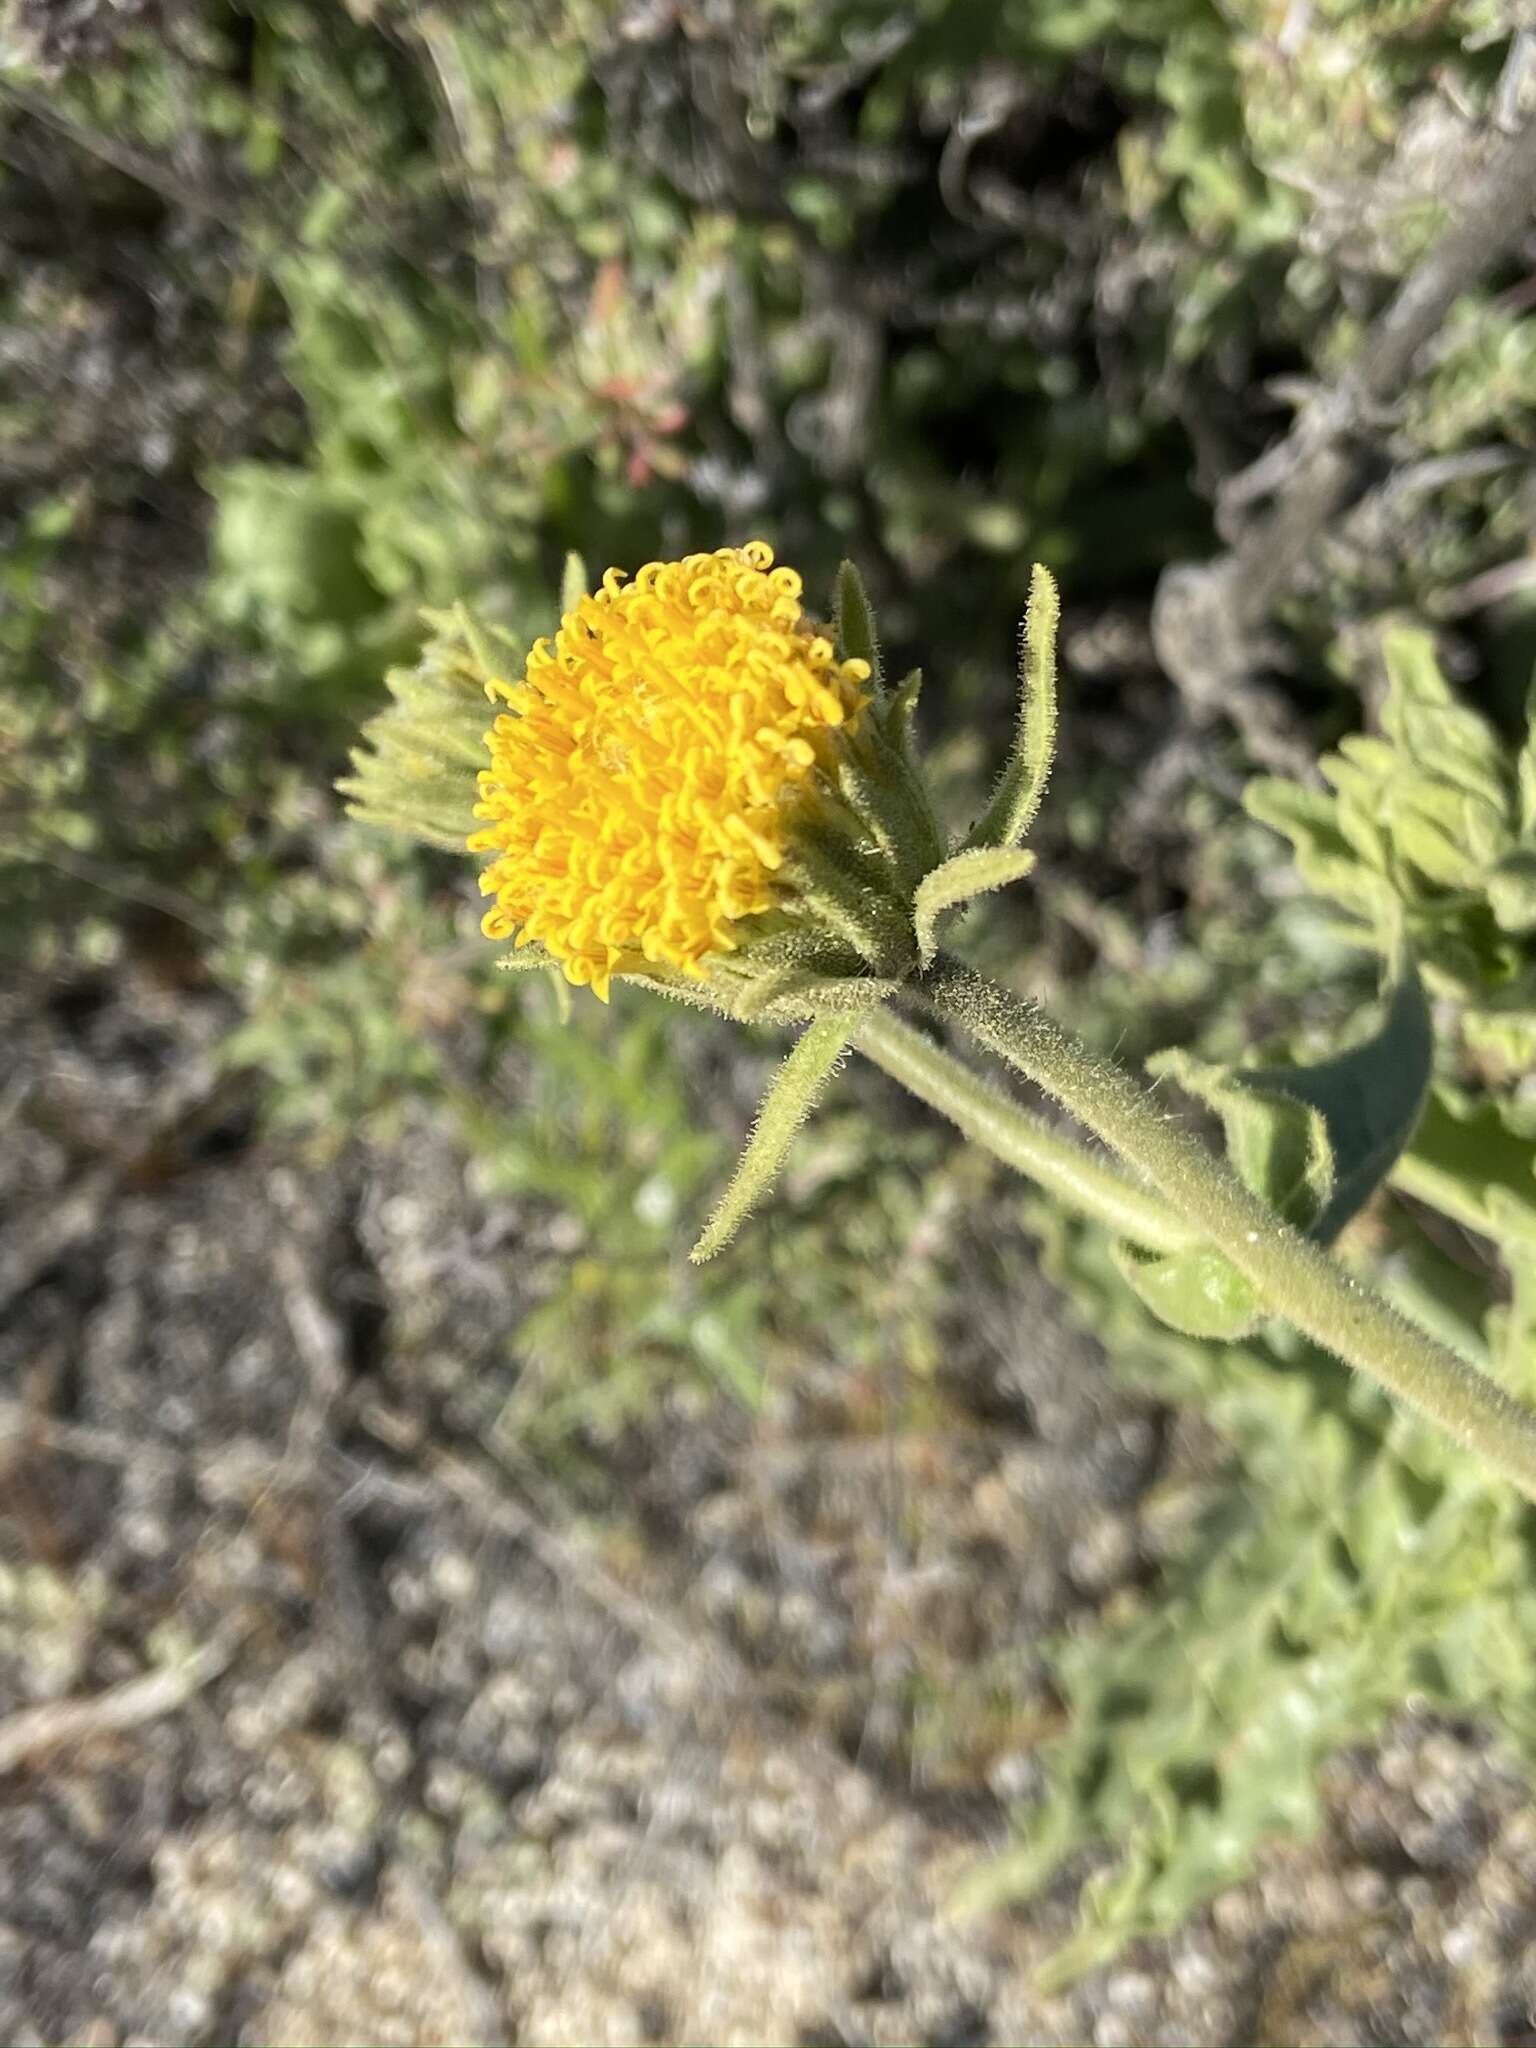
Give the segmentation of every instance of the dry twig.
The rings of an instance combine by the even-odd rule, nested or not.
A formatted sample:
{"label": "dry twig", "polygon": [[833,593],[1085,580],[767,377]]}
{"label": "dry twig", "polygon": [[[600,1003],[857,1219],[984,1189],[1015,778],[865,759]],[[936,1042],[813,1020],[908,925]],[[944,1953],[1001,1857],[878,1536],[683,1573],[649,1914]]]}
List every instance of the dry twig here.
{"label": "dry twig", "polygon": [[181,1662],[126,1682],[90,1698],[52,1702],[20,1711],[0,1722],[0,1777],[61,1747],[77,1748],[102,1736],[124,1732],[176,1711],[227,1669],[249,1627],[245,1621],[235,1621]]}

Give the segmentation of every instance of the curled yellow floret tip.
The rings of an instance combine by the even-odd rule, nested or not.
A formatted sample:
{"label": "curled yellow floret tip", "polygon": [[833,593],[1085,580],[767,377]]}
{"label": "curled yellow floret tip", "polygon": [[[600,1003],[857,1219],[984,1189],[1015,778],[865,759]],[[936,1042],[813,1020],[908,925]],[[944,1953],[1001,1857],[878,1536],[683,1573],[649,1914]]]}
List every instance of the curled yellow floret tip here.
{"label": "curled yellow floret tip", "polygon": [[481,771],[470,851],[490,855],[480,886],[495,901],[482,922],[487,937],[540,943],[572,982],[606,999],[613,974],[666,966],[698,978],[707,956],[737,950],[740,920],[774,909],[798,811],[833,768],[838,729],[853,723],[864,704],[868,663],[838,659],[832,641],[802,615],[800,576],[774,563],[770,546],[756,542],[642,567],[630,579],[614,568],[530,652],[522,681],[487,686],[506,706],[486,736],[491,764]]}

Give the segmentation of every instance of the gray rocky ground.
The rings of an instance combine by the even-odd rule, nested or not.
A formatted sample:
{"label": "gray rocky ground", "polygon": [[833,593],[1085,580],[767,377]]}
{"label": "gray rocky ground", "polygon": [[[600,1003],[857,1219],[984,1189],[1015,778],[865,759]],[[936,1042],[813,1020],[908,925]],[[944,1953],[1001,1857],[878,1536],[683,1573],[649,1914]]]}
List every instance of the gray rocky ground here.
{"label": "gray rocky ground", "polygon": [[[1336,1760],[1320,1839],[1284,1850],[1180,1933],[1048,1997],[1036,1971],[1071,1920],[1074,1874],[1031,1907],[958,1922],[946,1910],[955,1881],[1005,1838],[1009,1803],[1030,1797],[1030,1738],[1053,1710],[1032,1646],[1046,1630],[1085,1624],[1145,1571],[1152,1540],[1137,1507],[1157,1471],[1203,1452],[1186,1424],[1122,1394],[1041,1297],[977,1290],[975,1427],[890,1441],[818,1428],[835,1398],[831,1365],[750,1421],[722,1404],[676,1398],[621,1452],[601,1514],[492,1429],[520,1301],[518,1206],[484,1200],[447,1139],[418,1121],[395,1143],[308,1168],[252,1132],[247,1101],[210,1063],[221,1020],[208,998],[130,978],[7,1003],[0,1175],[0,2038],[17,2042],[1003,2043],[1536,2042],[1536,1804],[1479,1731],[1405,1714],[1378,1748]],[[1006,1720],[927,1756],[909,1725],[914,1671],[939,1698],[987,1657],[1009,1664]]]}

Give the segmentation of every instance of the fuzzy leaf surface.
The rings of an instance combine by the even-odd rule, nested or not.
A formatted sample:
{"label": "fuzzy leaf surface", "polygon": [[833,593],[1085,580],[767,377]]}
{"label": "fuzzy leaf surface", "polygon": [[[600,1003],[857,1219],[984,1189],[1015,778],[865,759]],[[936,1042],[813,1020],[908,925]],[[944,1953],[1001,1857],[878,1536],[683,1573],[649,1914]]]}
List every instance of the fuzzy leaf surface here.
{"label": "fuzzy leaf surface", "polygon": [[1418,974],[1409,962],[1392,989],[1381,1025],[1370,1037],[1333,1059],[1315,1064],[1247,1070],[1210,1067],[1178,1051],[1152,1061],[1153,1071],[1171,1076],[1222,1115],[1229,1154],[1243,1182],[1278,1213],[1321,1243],[1330,1243],[1367,1202],[1409,1144],[1423,1112],[1430,1081],[1433,1047],[1430,1015]]}
{"label": "fuzzy leaf surface", "polygon": [[415,666],[389,669],[385,679],[391,701],[363,725],[361,744],[351,755],[353,773],[336,784],[353,817],[459,853],[475,827],[476,775],[486,760],[484,733],[489,717],[484,684],[512,651],[510,643],[479,626],[463,606],[452,612],[423,614],[433,632]]}
{"label": "fuzzy leaf surface", "polygon": [[926,968],[937,954],[939,921],[946,913],[962,907],[979,895],[1003,887],[1029,874],[1036,864],[1035,854],[1010,847],[971,847],[950,857],[926,876],[920,884],[914,897],[913,920],[922,965]]}
{"label": "fuzzy leaf surface", "polygon": [[1390,881],[1371,864],[1341,816],[1341,801],[1324,793],[1276,778],[1256,778],[1245,787],[1242,802],[1249,815],[1291,840],[1298,868],[1308,886],[1375,930],[1391,926],[1400,916],[1399,898]]}
{"label": "fuzzy leaf surface", "polygon": [[968,836],[968,847],[1018,847],[1030,829],[1044,795],[1053,761],[1057,719],[1056,682],[1056,644],[1060,613],[1059,592],[1049,572],[1037,563],[1033,571],[1023,633],[1020,667],[1021,698],[1017,731],[1005,769],[986,811]]}
{"label": "fuzzy leaf surface", "polygon": [[1146,1307],[1166,1326],[1186,1336],[1232,1342],[1253,1332],[1260,1318],[1259,1300],[1252,1286],[1221,1253],[1206,1247],[1152,1258],[1129,1246],[1116,1246],[1115,1259],[1121,1273]]}
{"label": "fuzzy leaf surface", "polygon": [[1326,1120],[1318,1109],[1281,1093],[1270,1093],[1249,1085],[1246,1078],[1227,1068],[1203,1062],[1181,1049],[1171,1049],[1148,1062],[1150,1072],[1174,1079],[1188,1094],[1204,1102],[1222,1117],[1228,1155],[1244,1184],[1296,1228],[1309,1231],[1331,1197],[1335,1183],[1335,1163]]}
{"label": "fuzzy leaf surface", "polygon": [[864,660],[870,665],[872,686],[879,693],[882,675],[879,645],[873,612],[860,571],[851,560],[844,560],[839,569],[836,588],[835,623],[838,643],[844,658]]}
{"label": "fuzzy leaf surface", "polygon": [[746,1021],[797,1022],[810,1017],[837,1016],[850,1018],[863,1015],[895,995],[902,985],[898,980],[851,974],[819,975],[812,971],[788,969],[745,984],[734,1005],[734,1014]]}
{"label": "fuzzy leaf surface", "polygon": [[923,670],[914,667],[893,690],[884,721],[885,732],[890,744],[910,766],[915,761],[915,717],[923,681]]}
{"label": "fuzzy leaf surface", "polygon": [[560,597],[561,614],[565,616],[574,611],[590,588],[585,561],[579,552],[572,550],[567,553],[563,567]]}
{"label": "fuzzy leaf surface", "polygon": [[1496,868],[1487,881],[1488,902],[1502,931],[1514,934],[1525,934],[1536,930],[1536,845],[1510,854]]}
{"label": "fuzzy leaf surface", "polygon": [[1368,1201],[1412,1139],[1425,1107],[1432,1069],[1433,1037],[1428,1006],[1416,968],[1405,961],[1378,1029],[1371,1036],[1332,1060],[1304,1066],[1267,1068],[1234,1076],[1239,1087],[1258,1097],[1282,1097],[1316,1112],[1324,1124],[1332,1169],[1332,1186],[1319,1212],[1308,1225],[1308,1234],[1324,1244],[1331,1242]]}
{"label": "fuzzy leaf surface", "polygon": [[690,1255],[695,1264],[710,1259],[730,1242],[746,1217],[767,1193],[783,1162],[796,1131],[807,1116],[847,1050],[854,1026],[840,1019],[820,1019],[808,1027],[779,1070],[765,1094],[751,1134],[736,1170]]}

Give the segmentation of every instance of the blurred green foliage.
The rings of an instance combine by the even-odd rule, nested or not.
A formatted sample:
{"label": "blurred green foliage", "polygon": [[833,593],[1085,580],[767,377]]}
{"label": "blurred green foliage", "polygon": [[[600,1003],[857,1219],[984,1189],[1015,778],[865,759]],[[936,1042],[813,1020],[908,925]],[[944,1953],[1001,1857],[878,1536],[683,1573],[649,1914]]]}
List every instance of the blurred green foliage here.
{"label": "blurred green foliage", "polygon": [[[1107,1630],[1060,1643],[1052,1664],[1063,1695],[1062,1733],[1047,1745],[1045,1798],[1021,1820],[1018,1848],[972,1880],[967,1895],[975,1905],[1033,1890],[1076,1850],[1111,1851],[1084,1890],[1080,1930],[1052,1963],[1064,1975],[1109,1959],[1131,1938],[1166,1931],[1249,1870],[1262,1846],[1318,1824],[1318,1768],[1335,1748],[1371,1738],[1409,1698],[1426,1707],[1482,1715],[1535,1764],[1531,1643],[1536,1614],[1528,1510],[1310,1346],[1277,1330],[1261,1343],[1197,1344],[1158,1323],[1134,1300],[1090,1231],[1036,1211],[1050,1270],[1082,1302],[1125,1373],[1163,1398],[1197,1404],[1233,1446],[1233,1470],[1149,1502],[1151,1516],[1188,1532],[1157,1595]],[[1536,1268],[1522,1267],[1520,1331],[1508,1330],[1507,1360],[1524,1360],[1530,1390]]]}
{"label": "blurred green foliage", "polygon": [[[552,1459],[605,1444],[679,1386],[754,1403],[828,1331],[850,1372],[887,1353],[879,1275],[902,1255],[946,1140],[834,1099],[796,1156],[775,1218],[737,1259],[692,1272],[682,1257],[771,1053],[634,998],[561,1020],[543,983],[497,975],[463,863],[346,827],[330,789],[385,674],[420,649],[419,609],[464,601],[519,643],[548,627],[567,549],[626,564],[762,530],[824,590],[843,552],[867,571],[897,671],[921,658],[941,777],[975,799],[1008,729],[1011,647],[1033,557],[1054,567],[1068,596],[1066,754],[1040,833],[1044,905],[985,912],[973,936],[1099,1043],[1134,1061],[1173,1043],[1214,1068],[1325,1058],[1350,1042],[1396,938],[1408,935],[1439,1008],[1434,1101],[1394,1179],[1344,1241],[1449,1338],[1536,1393],[1536,1126],[1526,1082],[1536,1044],[1536,764],[1521,716],[1536,639],[1516,567],[1529,542],[1536,364],[1523,302],[1503,278],[1461,303],[1395,415],[1374,425],[1367,484],[1284,609],[1287,698],[1328,755],[1329,791],[1260,782],[1236,743],[1206,731],[1196,774],[1146,785],[1171,717],[1139,625],[1160,568],[1214,551],[1213,490],[1281,433],[1297,395],[1332,375],[1439,224],[1520,24],[1517,0],[1000,0],[788,0],[693,9],[572,0],[536,7],[187,3],[172,35],[125,17],[74,63],[18,8],[0,207],[27,259],[0,289],[7,486],[0,512],[0,948],[57,979],[90,964],[185,975],[226,1014],[225,1059],[257,1082],[272,1143],[323,1153],[392,1140],[421,1105],[451,1127],[483,1186],[545,1221],[491,1422]],[[1202,1344],[1151,1316],[1091,1230],[1033,1211],[1049,1265],[1131,1382],[1206,1413],[1231,1453],[1190,1498],[1155,1502],[1181,1533],[1135,1611],[1058,1647],[1066,1727],[1046,1752],[1048,1792],[981,1889],[1012,1896],[1091,1841],[1119,1851],[1085,1895],[1079,1966],[1177,1918],[1314,1817],[1317,1764],[1413,1695],[1485,1715],[1529,1754],[1532,1621],[1528,1516],[1309,1350],[1266,1333]],[[1418,622],[1454,626],[1455,673],[1485,678],[1480,707],[1451,691]],[[942,1304],[931,1288],[904,1306],[912,1357],[932,1355]]]}
{"label": "blurred green foliage", "polygon": [[1432,993],[1457,1001],[1464,1058],[1490,1083],[1498,1072],[1517,1082],[1536,1064],[1536,716],[1518,748],[1506,747],[1489,721],[1455,700],[1440,671],[1429,635],[1398,630],[1385,641],[1386,686],[1376,735],[1351,734],[1321,763],[1331,794],[1262,778],[1248,786],[1249,811],[1291,839],[1301,876],[1316,894],[1342,911],[1341,934],[1391,956],[1404,943],[1422,965]]}

